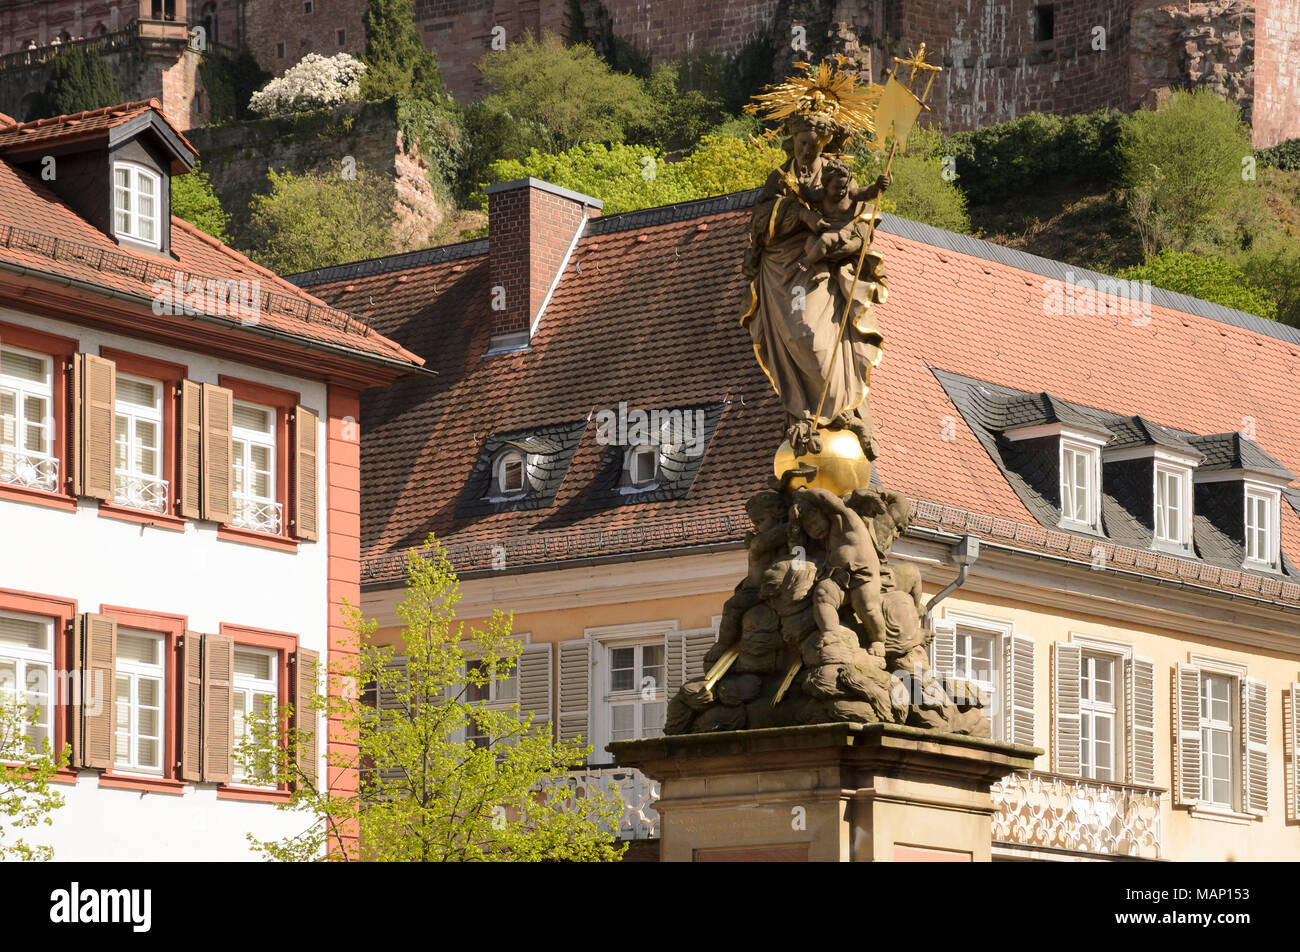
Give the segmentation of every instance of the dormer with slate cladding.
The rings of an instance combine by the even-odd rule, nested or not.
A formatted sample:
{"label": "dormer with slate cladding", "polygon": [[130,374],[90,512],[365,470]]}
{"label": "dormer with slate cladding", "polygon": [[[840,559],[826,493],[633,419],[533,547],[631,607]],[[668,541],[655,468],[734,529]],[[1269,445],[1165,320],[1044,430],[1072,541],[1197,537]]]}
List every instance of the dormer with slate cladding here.
{"label": "dormer with slate cladding", "polygon": [[1280,511],[1283,489],[1296,477],[1279,462],[1239,431],[1192,438],[1190,443],[1206,457],[1195,475],[1196,510],[1204,514],[1220,538],[1220,544],[1228,543],[1243,569],[1281,573],[1285,563],[1280,551]]}
{"label": "dormer with slate cladding", "polygon": [[157,100],[148,100],[0,128],[0,155],[47,186],[81,217],[125,248],[172,258],[170,177],[189,172],[198,154],[180,132],[167,121]]}
{"label": "dormer with slate cladding", "polygon": [[1115,500],[1149,538],[1151,547],[1179,555],[1193,555],[1193,514],[1192,476],[1205,456],[1191,444],[1190,438],[1140,417],[1118,419],[1110,425],[1115,435],[1103,451],[1103,492]]}

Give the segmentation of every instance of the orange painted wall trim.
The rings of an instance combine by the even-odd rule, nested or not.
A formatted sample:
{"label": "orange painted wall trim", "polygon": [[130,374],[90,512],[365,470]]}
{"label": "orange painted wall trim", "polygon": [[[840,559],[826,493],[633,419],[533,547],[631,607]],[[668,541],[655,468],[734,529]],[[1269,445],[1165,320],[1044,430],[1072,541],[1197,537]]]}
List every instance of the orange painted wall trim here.
{"label": "orange painted wall trim", "polygon": [[[67,742],[71,732],[71,698],[63,696],[68,690],[68,667],[71,657],[71,639],[75,637],[74,620],[77,610],[77,601],[73,599],[8,589],[0,589],[0,610],[45,617],[53,619],[53,658],[56,675],[58,694],[54,700],[54,706],[52,747],[59,752]],[[55,779],[75,782],[76,772],[75,767],[57,774]]]}

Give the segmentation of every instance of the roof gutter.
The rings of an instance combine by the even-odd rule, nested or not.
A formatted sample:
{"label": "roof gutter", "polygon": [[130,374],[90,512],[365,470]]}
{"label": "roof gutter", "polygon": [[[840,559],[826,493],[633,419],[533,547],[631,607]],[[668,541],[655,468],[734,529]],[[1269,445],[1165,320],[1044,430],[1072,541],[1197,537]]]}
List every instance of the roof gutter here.
{"label": "roof gutter", "polygon": [[[249,333],[287,342],[306,348],[401,372],[434,377],[438,375],[434,370],[378,355],[371,355],[345,347],[318,341],[263,326],[240,324],[241,329]],[[82,280],[0,260],[0,270],[22,277],[33,277],[42,281],[153,309],[153,299]],[[230,328],[230,323],[204,314],[185,315],[213,327]]]}

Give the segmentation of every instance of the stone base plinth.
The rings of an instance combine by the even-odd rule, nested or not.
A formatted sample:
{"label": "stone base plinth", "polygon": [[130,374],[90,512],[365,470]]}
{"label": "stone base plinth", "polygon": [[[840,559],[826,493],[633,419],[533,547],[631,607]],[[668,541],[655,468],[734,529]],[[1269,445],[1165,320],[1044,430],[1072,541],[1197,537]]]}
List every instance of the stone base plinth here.
{"label": "stone base plinth", "polygon": [[661,861],[899,861],[916,860],[989,861],[991,842],[991,784],[1012,772],[1030,770],[1041,750],[895,725],[832,724],[685,735],[613,743],[607,748],[621,766],[636,768],[661,783],[661,796],[654,806],[661,816]]}

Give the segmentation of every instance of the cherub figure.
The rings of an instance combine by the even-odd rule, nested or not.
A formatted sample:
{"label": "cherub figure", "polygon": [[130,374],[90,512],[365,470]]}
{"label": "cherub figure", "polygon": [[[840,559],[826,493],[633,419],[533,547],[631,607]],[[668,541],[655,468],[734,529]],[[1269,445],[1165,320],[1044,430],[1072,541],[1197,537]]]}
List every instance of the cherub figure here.
{"label": "cherub figure", "polygon": [[754,494],[747,500],[745,509],[754,527],[745,534],[748,559],[748,573],[724,604],[718,640],[705,658],[706,666],[716,660],[740,637],[744,614],[761,601],[760,592],[764,574],[786,546],[789,502],[782,493],[770,490]]}
{"label": "cherub figure", "polygon": [[804,486],[794,491],[794,511],[805,532],[811,537],[822,540],[826,550],[826,573],[813,590],[813,611],[819,630],[829,633],[841,628],[839,614],[846,598],[867,632],[869,652],[878,656],[884,656],[886,627],[881,605],[881,561],[873,531],[857,508],[863,508],[873,516],[872,500],[879,509],[879,495],[868,490],[856,490],[843,499],[824,489]]}
{"label": "cherub figure", "polygon": [[802,186],[800,192],[809,206],[800,211],[803,221],[815,234],[805,241],[804,254],[796,263],[805,272],[827,256],[857,253],[861,247],[861,237],[855,233],[856,218],[862,213],[861,204],[873,200],[891,184],[891,178],[882,175],[870,187],[859,187],[847,164],[837,159],[826,158],[823,162],[820,187]]}

